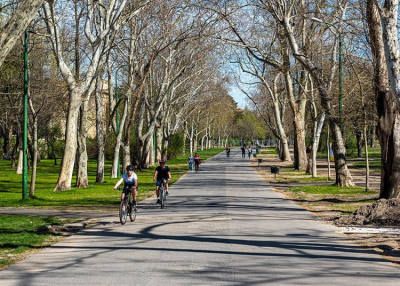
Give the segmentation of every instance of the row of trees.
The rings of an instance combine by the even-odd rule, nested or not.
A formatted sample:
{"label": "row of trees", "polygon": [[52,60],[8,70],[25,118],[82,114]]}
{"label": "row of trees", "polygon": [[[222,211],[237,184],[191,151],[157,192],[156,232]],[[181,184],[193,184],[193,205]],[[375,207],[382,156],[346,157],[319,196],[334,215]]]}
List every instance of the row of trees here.
{"label": "row of trees", "polygon": [[[311,139],[313,164],[311,172],[316,175],[315,159],[324,122],[328,124],[333,147],[336,175],[336,184],[340,186],[350,186],[354,184],[346,162],[345,133],[353,133],[361,146],[361,138],[374,142],[374,132],[369,131],[376,128],[382,151],[381,198],[391,198],[400,196],[399,182],[398,131],[399,50],[398,41],[398,1],[307,1],[280,1],[258,0],[256,1],[215,1],[207,7],[220,16],[223,27],[220,39],[231,46],[232,58],[246,76],[242,81],[250,87],[242,88],[273,134],[279,141],[280,158],[285,161],[291,161],[288,145],[288,127],[293,125],[295,142],[294,163],[296,169],[305,169],[307,165],[306,147],[307,137]],[[342,94],[344,100],[346,113],[343,112]],[[338,77],[338,68],[342,76]]]}
{"label": "row of trees", "polygon": [[[37,141],[54,142],[44,134],[52,134],[52,139],[58,140],[64,137],[61,171],[55,190],[66,190],[71,187],[74,167],[77,171],[76,187],[88,187],[87,163],[88,159],[87,141],[89,123],[95,122],[97,152],[97,182],[102,182],[104,178],[105,147],[113,145],[113,165],[111,177],[116,177],[120,157],[123,166],[133,163],[144,169],[162,157],[168,157],[170,140],[176,141],[176,134],[189,143],[191,152],[200,148],[209,148],[216,142],[221,146],[227,141],[235,114],[236,104],[228,93],[228,78],[221,70],[223,48],[212,35],[216,34],[216,18],[208,11],[192,5],[191,1],[94,1],[75,1],[41,1],[40,8],[31,11],[34,21],[29,25],[14,27],[23,31],[27,27],[30,32],[30,97],[30,126],[32,149],[37,149]],[[4,110],[1,121],[4,153],[8,153],[9,147],[6,139],[13,135],[20,138],[21,83],[19,83],[21,63],[18,59],[21,49],[14,45],[1,66],[2,98]],[[7,7],[3,6],[2,11],[12,15],[8,24],[19,14],[26,1],[11,1]],[[62,135],[51,133],[57,125],[61,125]],[[32,152],[32,159],[39,157]],[[15,143],[15,150],[19,144],[19,139]]]}
{"label": "row of trees", "polygon": [[[381,198],[399,197],[399,171],[400,155],[398,119],[399,115],[398,101],[400,80],[398,36],[398,1],[389,0],[301,1],[277,1],[263,0],[251,1],[175,0],[166,2],[157,0],[139,1],[110,0],[106,1],[10,1],[13,17],[22,11],[26,2],[36,2],[26,19],[32,22],[29,30],[35,33],[32,37],[42,52],[51,47],[51,53],[44,52],[42,69],[43,83],[40,87],[60,87],[59,95],[54,97],[66,114],[65,131],[65,147],[60,175],[55,190],[70,189],[74,165],[78,170],[76,186],[87,187],[87,151],[86,142],[90,100],[95,97],[98,156],[98,182],[104,177],[104,146],[111,133],[115,135],[112,178],[116,176],[120,151],[124,166],[133,158],[138,166],[145,167],[165,154],[171,137],[179,132],[194,151],[198,144],[209,147],[212,137],[221,143],[240,128],[234,103],[228,94],[227,83],[233,78],[226,75],[227,65],[225,59],[238,66],[246,76],[240,86],[251,101],[268,130],[278,141],[280,159],[290,161],[288,125],[293,128],[295,145],[294,164],[297,169],[307,168],[306,141],[311,138],[313,164],[311,172],[316,175],[315,159],[324,122],[328,125],[333,144],[337,185],[350,186],[354,184],[346,162],[345,133],[353,133],[359,142],[369,136],[372,143],[375,126],[382,150]],[[2,41],[7,33],[9,25],[5,25],[0,32]],[[4,45],[13,45],[11,39],[20,37],[21,33],[15,33]],[[28,26],[26,22],[14,26],[20,32]],[[118,69],[120,79],[117,88],[113,87]],[[341,99],[337,101],[338,95],[343,95],[345,109],[343,113]],[[106,114],[103,114],[105,101],[104,94],[108,94]],[[32,114],[36,114],[38,107],[32,104]],[[120,89],[117,101],[114,92]],[[44,96],[46,103],[53,97]],[[344,80],[337,76],[338,68]],[[51,93],[57,93],[58,88],[52,88]],[[154,139],[157,147],[152,149]]]}

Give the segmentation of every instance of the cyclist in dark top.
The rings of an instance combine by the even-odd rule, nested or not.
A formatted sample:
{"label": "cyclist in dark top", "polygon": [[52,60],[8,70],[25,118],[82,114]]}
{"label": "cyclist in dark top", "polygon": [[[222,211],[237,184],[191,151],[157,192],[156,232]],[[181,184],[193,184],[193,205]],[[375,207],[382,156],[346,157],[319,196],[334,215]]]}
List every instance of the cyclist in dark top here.
{"label": "cyclist in dark top", "polygon": [[199,169],[200,163],[201,165],[201,161],[200,157],[196,151],[194,158],[195,165],[195,169],[196,173]]}
{"label": "cyclist in dark top", "polygon": [[166,195],[169,195],[168,188],[168,181],[172,180],[171,179],[171,176],[169,167],[164,164],[166,163],[165,159],[161,159],[159,162],[160,165],[156,168],[154,176],[153,181],[156,182],[156,190],[157,200],[157,204],[160,204],[161,202],[159,198],[159,189],[161,185],[163,180],[165,180],[166,190]]}

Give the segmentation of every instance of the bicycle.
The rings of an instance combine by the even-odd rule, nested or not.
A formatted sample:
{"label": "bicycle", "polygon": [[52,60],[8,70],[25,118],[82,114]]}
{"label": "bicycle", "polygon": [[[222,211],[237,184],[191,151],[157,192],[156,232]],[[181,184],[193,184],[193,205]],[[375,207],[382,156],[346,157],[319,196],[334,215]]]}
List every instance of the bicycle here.
{"label": "bicycle", "polygon": [[159,189],[159,196],[161,209],[163,209],[165,204],[166,196],[166,179],[165,181],[163,178],[162,183]]}
{"label": "bicycle", "polygon": [[197,173],[199,170],[200,163],[196,163],[195,166],[195,172]]}
{"label": "bicycle", "polygon": [[[130,222],[134,222],[136,218],[136,214],[137,210],[136,205],[132,206],[132,195],[130,190],[125,192],[125,194],[124,199],[121,201],[119,211],[119,216],[120,222],[123,226],[126,223],[128,215],[130,218]],[[122,188],[118,188],[119,191]],[[128,194],[127,196],[126,194],[127,192]],[[123,192],[125,191],[124,189]]]}

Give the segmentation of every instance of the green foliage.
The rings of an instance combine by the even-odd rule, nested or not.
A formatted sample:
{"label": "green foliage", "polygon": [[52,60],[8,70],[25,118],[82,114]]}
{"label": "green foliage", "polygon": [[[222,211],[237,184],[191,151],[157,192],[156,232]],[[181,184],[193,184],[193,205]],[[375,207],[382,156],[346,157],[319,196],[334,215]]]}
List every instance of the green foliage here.
{"label": "green foliage", "polygon": [[241,115],[235,118],[236,120],[236,125],[235,136],[242,138],[249,141],[256,138],[265,138],[267,131],[267,129],[264,124],[263,120],[261,120],[256,111],[252,111],[246,108]]}
{"label": "green foliage", "polygon": [[55,159],[61,157],[64,151],[65,146],[65,143],[62,137],[64,137],[63,136],[60,124],[56,124],[58,125],[50,126],[46,126],[40,129],[39,128],[38,137],[40,138],[44,138],[47,146],[46,150],[47,152],[47,158]]}
{"label": "green foliage", "polygon": [[184,146],[182,145],[184,144],[183,139],[183,135],[178,133],[176,133],[170,137],[168,143],[168,147],[167,152],[168,156],[168,160],[171,159],[175,158],[179,155],[180,155]]}
{"label": "green foliage", "polygon": [[105,158],[108,160],[112,160],[114,155],[114,151],[116,139],[114,132],[111,132],[106,139],[105,152]]}
{"label": "green foliage", "polygon": [[97,157],[97,143],[96,138],[87,138],[86,142],[87,154],[89,159],[96,159]]}
{"label": "green foliage", "polygon": [[357,156],[358,152],[357,147],[357,141],[353,134],[347,134],[346,139],[345,148],[346,146],[346,156],[349,157]]}

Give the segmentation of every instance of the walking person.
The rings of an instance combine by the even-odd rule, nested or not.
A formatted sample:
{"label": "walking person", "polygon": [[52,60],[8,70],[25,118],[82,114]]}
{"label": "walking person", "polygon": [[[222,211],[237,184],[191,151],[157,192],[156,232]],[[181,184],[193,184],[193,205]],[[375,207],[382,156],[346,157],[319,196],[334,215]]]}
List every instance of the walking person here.
{"label": "walking person", "polygon": [[228,158],[230,155],[231,148],[230,145],[226,147],[226,152]]}
{"label": "walking person", "polygon": [[311,145],[307,145],[309,146],[306,148],[307,161],[306,174],[311,174],[312,172],[312,150]]}
{"label": "walking person", "polygon": [[251,146],[249,146],[248,151],[248,158],[251,159],[252,151]]}
{"label": "walking person", "polygon": [[244,146],[241,147],[242,154],[242,158],[245,158],[245,153],[246,151]]}
{"label": "walking person", "polygon": [[193,172],[194,158],[191,153],[190,156],[188,158],[189,169],[192,173]]}

